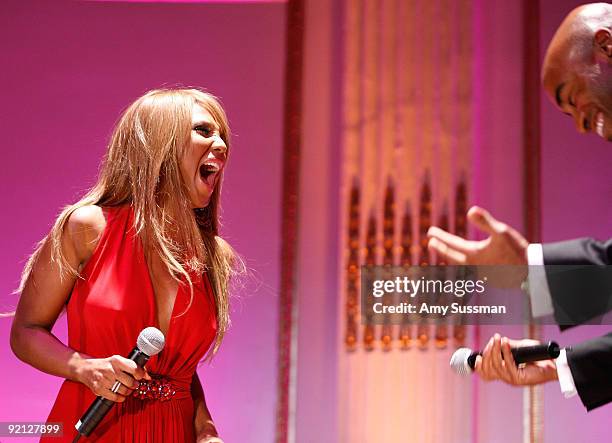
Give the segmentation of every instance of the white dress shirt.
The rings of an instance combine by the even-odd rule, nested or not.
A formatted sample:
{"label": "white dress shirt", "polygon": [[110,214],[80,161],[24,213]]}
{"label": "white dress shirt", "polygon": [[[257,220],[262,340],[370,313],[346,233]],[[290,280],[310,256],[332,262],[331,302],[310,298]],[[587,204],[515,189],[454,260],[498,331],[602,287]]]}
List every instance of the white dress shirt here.
{"label": "white dress shirt", "polygon": [[[553,314],[553,305],[544,267],[543,250],[541,244],[529,244],[527,251],[529,269],[528,274],[528,284],[533,318]],[[574,380],[569,366],[567,361],[566,350],[562,349],[559,356],[556,360],[556,368],[561,390],[566,399],[575,396],[577,393]]]}

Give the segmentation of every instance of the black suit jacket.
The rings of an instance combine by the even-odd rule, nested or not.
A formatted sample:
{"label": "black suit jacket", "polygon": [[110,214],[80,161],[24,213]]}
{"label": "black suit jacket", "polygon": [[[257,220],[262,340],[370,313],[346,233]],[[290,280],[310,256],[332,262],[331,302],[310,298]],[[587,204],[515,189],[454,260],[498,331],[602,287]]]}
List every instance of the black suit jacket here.
{"label": "black suit jacket", "polygon": [[612,239],[606,242],[599,242],[589,238],[583,238],[563,242],[544,244],[543,249],[544,262],[548,284],[552,298],[555,318],[562,329],[585,323],[612,310],[612,266],[607,266],[612,264]]}
{"label": "black suit jacket", "polygon": [[[610,266],[612,262],[612,238],[604,243],[588,238],[567,241],[543,245],[544,263],[557,321],[562,329],[585,322],[612,309],[612,274]],[[566,350],[567,359],[579,396],[588,411],[612,401],[612,333],[604,336],[581,343]],[[574,265],[577,273],[567,272]]]}
{"label": "black suit jacket", "polygon": [[560,242],[543,244],[544,261],[545,265],[612,265],[612,238],[604,242],[597,241],[591,238],[582,238]]}
{"label": "black suit jacket", "polygon": [[607,335],[584,342],[566,349],[566,353],[567,359],[577,391],[584,405],[589,411],[612,401],[612,332]]}

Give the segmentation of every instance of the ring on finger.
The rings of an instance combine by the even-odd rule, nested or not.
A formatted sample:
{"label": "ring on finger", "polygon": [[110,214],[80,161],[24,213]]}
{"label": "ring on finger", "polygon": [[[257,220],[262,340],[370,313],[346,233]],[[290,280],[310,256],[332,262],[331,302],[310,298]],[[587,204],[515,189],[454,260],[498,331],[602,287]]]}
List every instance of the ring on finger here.
{"label": "ring on finger", "polygon": [[122,385],[121,382],[117,381],[113,384],[111,390],[113,393],[117,393]]}

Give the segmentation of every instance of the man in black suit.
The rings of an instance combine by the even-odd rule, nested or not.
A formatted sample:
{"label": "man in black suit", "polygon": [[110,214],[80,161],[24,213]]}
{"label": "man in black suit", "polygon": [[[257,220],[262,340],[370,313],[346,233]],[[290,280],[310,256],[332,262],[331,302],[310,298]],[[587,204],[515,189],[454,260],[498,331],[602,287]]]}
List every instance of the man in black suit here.
{"label": "man in black suit", "polygon": [[[523,236],[511,227],[495,219],[484,209],[474,206],[468,213],[468,220],[490,235],[487,239],[480,241],[468,241],[435,227],[429,229],[429,248],[450,263],[472,265],[503,264],[517,265],[522,271],[516,282],[523,280],[527,284],[534,316],[553,314],[561,327],[581,323],[598,314],[603,314],[612,307],[612,289],[608,269],[604,269],[602,278],[595,284],[589,279],[589,303],[575,303],[580,294],[568,290],[567,285],[555,278],[551,265],[612,265],[612,240],[602,242],[587,238],[551,244],[529,244]],[[580,132],[593,132],[612,142],[612,5],[600,3],[581,6],[570,13],[560,26],[548,47],[542,70],[543,85],[549,97],[561,111],[571,116]],[[549,360],[517,367],[509,348],[533,344],[532,340],[510,340],[495,333],[476,362],[476,371],[484,380],[502,380],[513,385],[532,385],[558,379],[565,397],[578,394],[586,408],[590,410],[612,401],[612,333],[563,350],[557,361]]]}

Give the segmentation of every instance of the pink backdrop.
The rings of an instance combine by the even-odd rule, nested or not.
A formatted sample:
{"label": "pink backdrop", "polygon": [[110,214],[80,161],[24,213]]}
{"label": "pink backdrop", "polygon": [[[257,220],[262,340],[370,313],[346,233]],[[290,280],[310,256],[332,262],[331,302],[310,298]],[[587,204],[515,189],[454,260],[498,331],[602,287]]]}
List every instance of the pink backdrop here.
{"label": "pink backdrop", "polygon": [[[5,149],[1,181],[5,209],[2,219],[3,244],[0,309],[13,309],[17,297],[8,295],[16,286],[23,262],[35,242],[45,234],[61,206],[75,199],[93,180],[110,130],[121,109],[147,89],[179,83],[206,87],[223,99],[234,131],[234,156],[227,173],[224,200],[225,235],[248,260],[262,284],[251,283],[234,304],[234,325],[218,358],[199,369],[211,411],[227,442],[273,442],[276,386],[276,342],[281,173],[280,169],[284,49],[284,5],[277,2],[245,4],[127,4],[120,2],[4,1],[0,18],[0,36],[5,44],[0,56],[3,103],[0,121]],[[542,97],[543,233],[546,242],[584,235],[609,237],[612,224],[612,186],[608,169],[612,159],[612,146],[593,136],[578,136],[571,122]],[[333,257],[337,246],[331,234],[323,246],[305,240],[301,246],[303,260],[317,252],[328,257],[326,262],[304,261],[302,285],[300,335],[311,344],[299,348],[297,423],[298,442],[335,436],[335,344],[329,337],[336,329],[333,293],[336,287]],[[515,100],[521,81],[507,66],[521,63],[516,54],[519,42],[510,18],[519,11],[514,2],[495,2],[496,7],[480,8],[475,20],[480,24],[482,38],[475,57],[491,63],[475,74],[474,82],[484,82],[475,109],[484,118],[475,132],[475,148],[478,161],[520,168],[520,158],[507,156],[520,142],[520,104]],[[45,420],[61,381],[17,361],[8,348],[9,319],[0,319],[0,376],[0,420]],[[564,400],[555,382],[544,387],[545,442],[588,441],[601,442],[609,438],[610,405],[587,414],[578,399]],[[323,54],[323,63],[310,68],[309,75],[323,92],[307,97],[308,113],[321,131],[311,131],[310,161],[334,165],[340,154],[324,148],[338,140],[332,122],[336,118],[338,97],[332,94],[338,73],[333,71],[337,46]],[[521,392],[502,385],[481,386],[481,441],[513,442],[519,437]],[[474,177],[474,200],[487,206],[499,217],[520,227],[515,201],[499,200],[498,195],[511,195],[520,184],[482,172]],[[304,222],[328,223],[333,231],[337,196],[317,181],[303,200]],[[567,0],[541,0],[541,45],[544,49],[562,18],[578,2]],[[310,9],[308,27],[323,20],[329,28],[309,33],[316,38],[307,47],[312,55],[321,50],[321,40],[336,37],[332,22],[339,11]],[[607,332],[609,328],[584,327],[560,334],[553,326],[545,331],[545,336],[568,345]],[[497,20],[502,31],[488,44],[485,35]],[[65,318],[59,319],[55,332],[65,340]],[[318,114],[326,98],[332,99],[331,113]],[[330,174],[327,185],[337,185],[337,175]],[[498,431],[512,423],[514,429],[505,435]],[[315,210],[323,195],[324,212]]]}
{"label": "pink backdrop", "polygon": [[[274,409],[276,394],[276,342],[280,204],[281,142],[285,5],[279,3],[235,4],[137,4],[40,0],[3,2],[0,17],[0,38],[4,43],[0,57],[2,97],[1,123],[4,155],[0,183],[4,205],[1,227],[3,238],[0,278],[0,310],[13,310],[17,297],[8,294],[16,287],[24,261],[35,243],[47,232],[61,206],[75,200],[93,182],[112,127],[122,109],[146,90],[164,85],[184,84],[204,87],[222,98],[233,129],[234,154],[226,175],[223,212],[225,223],[223,233],[246,259],[260,283],[252,280],[233,302],[233,326],[218,357],[211,364],[202,365],[199,370],[211,412],[226,442],[253,442],[272,441],[274,433]],[[45,420],[62,380],[40,372],[16,360],[8,346],[10,319],[0,319],[0,377],[0,420]],[[60,339],[66,339],[65,318],[61,316],[54,330]]]}

